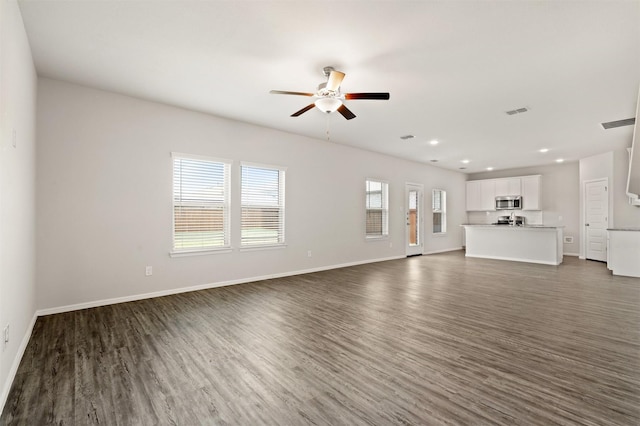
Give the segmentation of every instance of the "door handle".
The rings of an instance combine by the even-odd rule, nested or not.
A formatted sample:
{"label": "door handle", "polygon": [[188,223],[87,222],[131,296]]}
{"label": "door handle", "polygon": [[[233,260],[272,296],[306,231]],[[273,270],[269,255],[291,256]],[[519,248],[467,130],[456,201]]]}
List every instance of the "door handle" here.
{"label": "door handle", "polygon": [[585,226],[589,226],[591,225],[587,223],[586,225],[585,223]]}

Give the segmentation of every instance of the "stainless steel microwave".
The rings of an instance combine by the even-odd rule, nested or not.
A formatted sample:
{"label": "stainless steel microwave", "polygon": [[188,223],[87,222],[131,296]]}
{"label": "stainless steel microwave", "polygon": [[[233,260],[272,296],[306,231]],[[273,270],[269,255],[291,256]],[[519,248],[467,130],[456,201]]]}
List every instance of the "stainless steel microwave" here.
{"label": "stainless steel microwave", "polygon": [[517,210],[522,209],[522,196],[499,196],[495,198],[495,210]]}

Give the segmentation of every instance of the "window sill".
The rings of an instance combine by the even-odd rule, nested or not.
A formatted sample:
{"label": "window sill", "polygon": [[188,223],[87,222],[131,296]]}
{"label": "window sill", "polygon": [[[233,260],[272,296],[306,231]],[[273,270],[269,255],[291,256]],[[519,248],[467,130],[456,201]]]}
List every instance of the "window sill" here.
{"label": "window sill", "polygon": [[173,258],[182,257],[199,256],[230,253],[234,250],[230,247],[222,247],[224,248],[208,249],[195,250],[175,251],[170,251],[169,256]]}
{"label": "window sill", "polygon": [[388,234],[383,236],[367,236],[365,237],[365,241],[375,241],[388,240],[389,238]]}
{"label": "window sill", "polygon": [[435,237],[443,237],[447,235],[447,233],[445,232],[441,232],[437,233],[433,233],[431,234]]}
{"label": "window sill", "polygon": [[272,250],[283,249],[287,247],[287,245],[285,244],[275,244],[273,245],[264,245],[248,246],[242,247],[238,250],[241,252],[259,251],[264,250]]}

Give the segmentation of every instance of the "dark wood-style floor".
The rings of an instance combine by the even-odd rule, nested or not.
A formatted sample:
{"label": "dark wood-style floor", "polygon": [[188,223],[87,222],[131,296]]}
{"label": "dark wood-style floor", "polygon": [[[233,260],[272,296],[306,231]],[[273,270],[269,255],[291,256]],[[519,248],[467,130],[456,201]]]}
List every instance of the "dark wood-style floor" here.
{"label": "dark wood-style floor", "polygon": [[39,318],[13,385],[0,422],[25,425],[64,424],[148,425],[169,424],[300,425],[304,424],[359,425],[411,424],[528,425],[578,424],[591,425],[640,425],[640,279],[611,276],[604,264],[567,257],[560,267],[465,258],[462,251],[359,266],[96,308]]}

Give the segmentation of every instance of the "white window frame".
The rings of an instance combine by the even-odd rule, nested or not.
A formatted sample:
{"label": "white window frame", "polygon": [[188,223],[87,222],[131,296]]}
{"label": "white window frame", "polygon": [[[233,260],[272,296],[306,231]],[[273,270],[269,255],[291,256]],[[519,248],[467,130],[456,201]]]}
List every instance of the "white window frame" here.
{"label": "white window frame", "polygon": [[[446,191],[441,189],[432,189],[432,235],[443,235],[447,233],[447,228],[446,205]],[[433,213],[439,213],[441,217],[441,230],[437,232],[434,230],[435,225],[433,222]],[[440,192],[440,205],[437,209],[435,203],[436,196],[436,192]]]}
{"label": "white window frame", "polygon": [[[286,247],[286,235],[285,228],[286,206],[285,202],[286,198],[285,194],[286,190],[286,174],[287,168],[282,166],[248,162],[240,162],[240,169],[240,243],[241,251]],[[243,193],[243,170],[245,167],[277,171],[279,176],[278,187],[278,204],[269,206],[273,208],[277,207],[279,211],[279,229],[277,242],[257,243],[248,243],[243,240],[242,234],[244,222],[243,219],[243,210],[247,207],[252,207],[244,204],[242,193]],[[256,208],[259,206],[252,206]]]}
{"label": "white window frame", "polygon": [[[383,180],[371,178],[367,178],[365,181],[365,236],[366,240],[374,240],[387,239],[389,236],[389,183]],[[379,210],[382,216],[381,221],[381,234],[371,234],[367,232],[367,221],[369,212],[373,210]],[[369,190],[370,183],[377,183],[381,184],[381,208],[370,208],[369,203],[369,195],[372,191]]]}
{"label": "white window frame", "polygon": [[[170,253],[170,257],[175,257],[195,255],[202,255],[218,253],[226,253],[231,252],[230,236],[231,224],[231,193],[230,188],[232,161],[226,159],[183,153],[171,152],[171,169],[172,183],[171,187],[172,223],[171,227],[172,233],[172,247]],[[210,246],[190,248],[176,248],[176,219],[175,215],[176,205],[175,199],[176,195],[174,186],[175,184],[175,161],[181,159],[192,160],[222,164],[224,177],[223,184],[223,190],[224,198],[222,203],[216,204],[223,209],[223,244],[216,246]]]}

